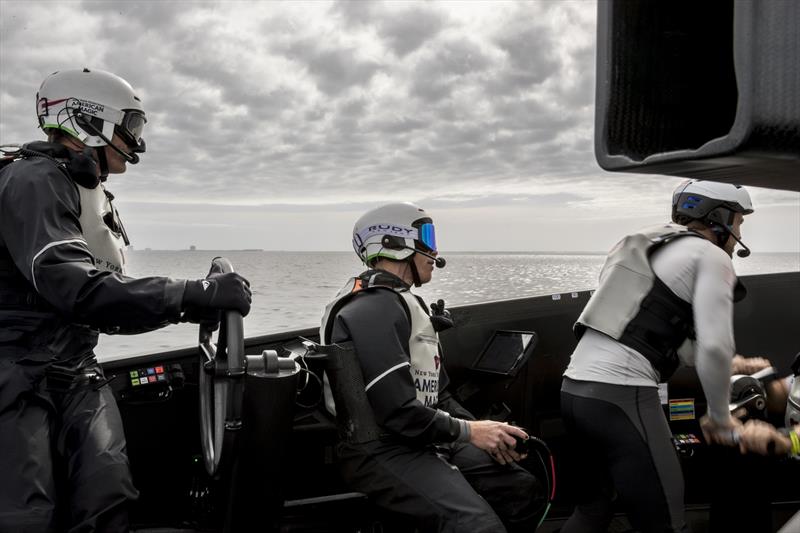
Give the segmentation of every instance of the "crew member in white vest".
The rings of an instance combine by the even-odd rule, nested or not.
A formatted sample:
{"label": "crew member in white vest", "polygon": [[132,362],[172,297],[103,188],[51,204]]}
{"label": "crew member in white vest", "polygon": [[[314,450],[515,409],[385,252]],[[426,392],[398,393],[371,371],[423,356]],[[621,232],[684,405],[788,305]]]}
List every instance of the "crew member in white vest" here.
{"label": "crew member in white vest", "polygon": [[217,317],[219,309],[233,309],[247,315],[251,297],[248,281],[236,273],[209,275],[208,279],[191,281],[157,277],[135,279],[125,275],[126,234],[105,184],[108,175],[125,173],[127,163],[136,164],[146,147],[141,135],[146,119],[141,101],[126,80],[104,71],[86,69],[58,71],[45,78],[35,100],[40,126],[49,140],[28,143],[0,162],[0,451],[0,531],[94,531],[115,532],[128,530],[128,504],[138,496],[131,479],[121,418],[111,391],[93,352],[100,333],[140,333],[181,321]]}
{"label": "crew member in white vest", "polygon": [[342,442],[338,448],[343,474],[351,489],[366,493],[377,505],[404,516],[422,531],[447,532],[474,532],[533,531],[544,501],[543,488],[535,477],[516,463],[523,458],[514,450],[516,439],[528,437],[522,429],[505,423],[486,420],[478,421],[447,392],[448,379],[443,364],[437,331],[450,324],[444,309],[437,308],[432,317],[424,302],[410,290],[431,281],[435,265],[444,267],[444,260],[438,256],[433,221],[424,210],[410,203],[395,203],[373,209],[357,220],[353,232],[353,247],[369,270],[349,280],[326,310],[321,329],[323,343],[352,341],[363,376],[366,397],[377,427],[375,437]]}
{"label": "crew member in white vest", "polygon": [[635,529],[644,532],[686,531],[682,474],[658,396],[658,382],[666,382],[680,363],[695,366],[707,400],[708,413],[701,423],[707,442],[733,445],[735,429],[742,424],[729,413],[731,362],[735,354],[733,330],[733,297],[743,292],[730,259],[737,241],[743,248],[737,255],[746,256],[750,252],[740,241],[742,218],[753,211],[750,197],[743,187],[721,183],[690,180],[683,182],[672,195],[672,223],[649,228],[623,238],[609,253],[600,275],[599,286],[574,326],[579,340],[564,376],[561,392],[561,407],[569,438],[577,448],[572,460],[579,462],[578,505],[561,532],[566,533],[607,531],[615,494]]}

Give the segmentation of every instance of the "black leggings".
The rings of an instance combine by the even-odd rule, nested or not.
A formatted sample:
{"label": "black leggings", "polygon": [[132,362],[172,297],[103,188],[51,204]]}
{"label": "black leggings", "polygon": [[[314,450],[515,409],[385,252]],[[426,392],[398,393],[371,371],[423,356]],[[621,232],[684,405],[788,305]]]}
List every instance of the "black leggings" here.
{"label": "black leggings", "polygon": [[684,486],[678,458],[671,442],[671,435],[660,404],[656,388],[615,385],[593,382],[575,381],[564,377],[561,393],[561,410],[570,440],[576,449],[570,459],[579,463],[576,471],[581,473],[581,480],[575,480],[578,493],[578,504],[574,512],[562,529],[562,533],[579,533],[606,532],[613,515],[613,505],[615,497],[626,511],[632,526],[643,533],[686,532],[683,504]]}

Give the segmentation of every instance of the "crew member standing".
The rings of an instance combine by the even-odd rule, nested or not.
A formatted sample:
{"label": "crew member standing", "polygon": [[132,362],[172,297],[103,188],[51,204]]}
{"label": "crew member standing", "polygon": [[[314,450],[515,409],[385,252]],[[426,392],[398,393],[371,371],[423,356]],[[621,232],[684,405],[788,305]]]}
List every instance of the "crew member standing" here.
{"label": "crew member standing", "polygon": [[[672,223],[649,228],[624,238],[611,250],[601,272],[599,286],[574,326],[580,339],[562,381],[561,407],[570,440],[581,449],[570,459],[577,462],[581,476],[577,508],[562,529],[563,533],[606,531],[612,516],[612,501],[615,493],[634,527],[643,532],[685,531],[682,475],[658,396],[658,382],[666,382],[681,362],[695,366],[707,400],[708,412],[703,425],[707,441],[733,445],[733,430],[741,424],[729,414],[731,361],[735,353],[733,330],[733,303],[738,281],[730,258],[739,237],[744,215],[754,212],[748,192],[736,185],[692,180],[681,183],[672,196]],[[745,246],[738,255],[750,254]]]}
{"label": "crew member standing", "polygon": [[237,274],[210,274],[206,280],[189,281],[158,277],[136,279],[126,276],[123,251],[128,239],[104,183],[108,175],[125,173],[127,163],[136,164],[146,147],[141,135],[146,120],[142,103],[126,80],[107,72],[85,69],[54,72],[44,80],[35,99],[39,124],[49,141],[31,142],[3,161],[0,173],[0,451],[0,531],[29,532],[128,531],[127,504],[137,496],[129,469],[122,423],[115,401],[93,353],[100,333],[136,334],[187,319],[186,314],[208,317],[216,309],[234,309],[247,315],[251,297],[248,281]]}

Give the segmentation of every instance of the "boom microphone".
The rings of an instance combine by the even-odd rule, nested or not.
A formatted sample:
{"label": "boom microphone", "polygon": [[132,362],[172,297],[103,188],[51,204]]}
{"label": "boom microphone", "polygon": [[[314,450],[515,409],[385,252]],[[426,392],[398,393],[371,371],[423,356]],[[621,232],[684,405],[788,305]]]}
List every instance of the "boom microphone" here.
{"label": "boom microphone", "polygon": [[743,258],[748,257],[751,253],[750,249],[731,231],[728,232],[742,248],[737,251],[737,256]]}
{"label": "boom microphone", "polygon": [[414,248],[406,247],[406,248],[414,250],[415,252],[433,260],[436,267],[439,268],[444,268],[446,265],[446,260],[441,257],[436,257],[432,255]]}
{"label": "boom microphone", "polygon": [[427,253],[415,248],[407,246],[402,246],[402,248],[411,250],[421,255],[433,260],[436,267],[439,268],[444,268],[446,265],[446,260],[441,257],[432,256],[434,255]]}
{"label": "boom microphone", "polygon": [[412,247],[392,241],[391,237],[387,236],[384,236],[382,242],[382,246],[392,249],[406,249],[411,250],[434,261],[435,266],[438,268],[444,268],[446,265],[446,260],[441,257],[437,257]]}

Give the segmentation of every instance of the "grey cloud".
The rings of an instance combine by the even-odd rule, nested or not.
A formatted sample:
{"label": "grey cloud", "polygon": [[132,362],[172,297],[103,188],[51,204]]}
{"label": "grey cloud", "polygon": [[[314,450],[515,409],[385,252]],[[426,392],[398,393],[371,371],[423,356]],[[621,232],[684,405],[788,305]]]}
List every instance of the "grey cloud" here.
{"label": "grey cloud", "polygon": [[563,98],[562,105],[573,107],[581,107],[592,106],[594,102],[595,60],[595,50],[591,47],[586,47],[578,50],[573,53],[572,58],[574,62],[575,74],[571,87],[563,93]]}
{"label": "grey cloud", "polygon": [[385,38],[395,53],[401,57],[415,51],[427,41],[435,36],[442,30],[443,24],[442,16],[438,12],[420,7],[415,7],[396,13],[386,14],[380,24],[380,32]]}
{"label": "grey cloud", "polygon": [[304,113],[304,119],[309,122],[314,122],[319,121],[325,118],[329,111],[325,107],[321,106],[316,106],[306,110]]}
{"label": "grey cloud", "polygon": [[474,79],[487,69],[491,63],[489,58],[477,44],[465,39],[446,41],[418,61],[413,72],[414,78],[412,82],[411,94],[427,102],[435,103],[450,96],[455,88],[465,83],[465,78]]}
{"label": "grey cloud", "polygon": [[314,78],[319,89],[329,95],[336,96],[348,88],[366,84],[381,67],[375,61],[359,59],[356,48],[328,48],[326,43],[321,44],[317,42],[307,41],[299,41],[291,44],[288,48],[288,57],[305,66]]}
{"label": "grey cloud", "polygon": [[[121,74],[142,92],[149,120],[145,133],[149,151],[126,174],[109,178],[110,189],[135,210],[149,214],[145,206],[157,202],[202,202],[204,209],[173,207],[182,220],[208,221],[204,213],[219,214],[213,204],[225,204],[230,212],[335,210],[343,198],[342,209],[361,210],[396,197],[398,182],[412,195],[427,196],[432,206],[480,205],[485,190],[545,190],[544,195],[522,194],[482,201],[494,205],[542,205],[547,202],[591,203],[631,180],[599,173],[591,151],[593,48],[564,47],[562,29],[543,30],[538,10],[562,9],[561,3],[494,3],[501,22],[473,29],[447,4],[384,4],[349,2],[328,7],[312,2],[300,16],[294,4],[235,2],[133,3],[69,4],[32,1],[2,4],[0,24],[0,137],[4,142],[25,141],[36,131],[32,97],[42,78],[54,69],[87,65]],[[77,41],[42,18],[40,13],[54,9],[70,28],[79,21],[95,32],[93,41]],[[249,15],[254,32],[231,31],[226,15],[234,6],[238,16]],[[573,55],[565,59],[550,52],[556,44]],[[442,190],[462,195],[455,204],[446,202]],[[251,209],[233,205],[242,201],[264,203]],[[570,26],[570,31],[584,36],[591,29]],[[18,17],[9,33],[8,13]],[[656,185],[635,194],[655,194]],[[564,190],[578,198],[557,196]],[[48,29],[46,43],[38,37]],[[62,64],[68,51],[71,64]]]}
{"label": "grey cloud", "polygon": [[424,128],[428,125],[428,121],[412,118],[405,116],[390,116],[374,121],[372,125],[373,131],[389,134],[400,134],[417,130]]}
{"label": "grey cloud", "polygon": [[[111,2],[87,0],[79,3],[80,8],[99,16],[103,16],[105,20],[111,21],[118,32],[136,25],[146,28],[175,28],[177,18],[185,12],[186,6],[180,3],[145,1]],[[213,4],[193,6],[195,11],[209,8],[214,9]]]}
{"label": "grey cloud", "polygon": [[408,55],[421,47],[424,43],[437,35],[442,29],[446,18],[440,11],[421,4],[406,4],[386,2],[364,1],[340,1],[333,5],[331,12],[340,16],[347,26],[375,26],[380,36],[384,39],[395,54],[401,57]]}
{"label": "grey cloud", "polygon": [[362,25],[369,24],[373,19],[375,14],[380,8],[379,2],[367,1],[341,0],[332,5],[331,13],[340,15],[347,25]]}
{"label": "grey cloud", "polygon": [[356,97],[345,100],[340,103],[337,110],[339,115],[346,117],[358,118],[364,115],[367,109],[368,102],[363,96],[358,96]]}
{"label": "grey cloud", "polygon": [[424,102],[435,103],[450,96],[453,89],[453,80],[445,79],[427,79],[421,77],[414,81],[411,90],[411,94],[419,98]]}
{"label": "grey cloud", "polygon": [[518,32],[506,32],[497,38],[496,42],[508,55],[511,65],[516,69],[532,74],[540,82],[557,71],[559,65],[552,53],[555,35],[551,29],[541,25],[521,27]]}
{"label": "grey cloud", "polygon": [[[327,202],[317,203],[263,203],[256,205],[222,204],[211,203],[145,202],[125,202],[126,209],[142,213],[170,211],[176,213],[204,210],[211,212],[223,212],[235,211],[242,214],[261,212],[267,210],[273,212],[305,212],[312,213],[316,211],[337,212],[358,212],[367,210],[381,204],[398,201],[397,197],[395,195],[370,201]],[[476,196],[420,197],[412,192],[401,201],[411,201],[428,209],[465,208],[511,205],[542,206],[553,206],[564,205],[569,202],[583,201],[591,198],[587,195],[570,192],[532,194],[495,194]]]}
{"label": "grey cloud", "polygon": [[443,42],[429,57],[422,59],[417,69],[420,74],[427,76],[444,75],[457,75],[477,74],[489,67],[490,61],[479,45],[467,39],[458,39]]}

